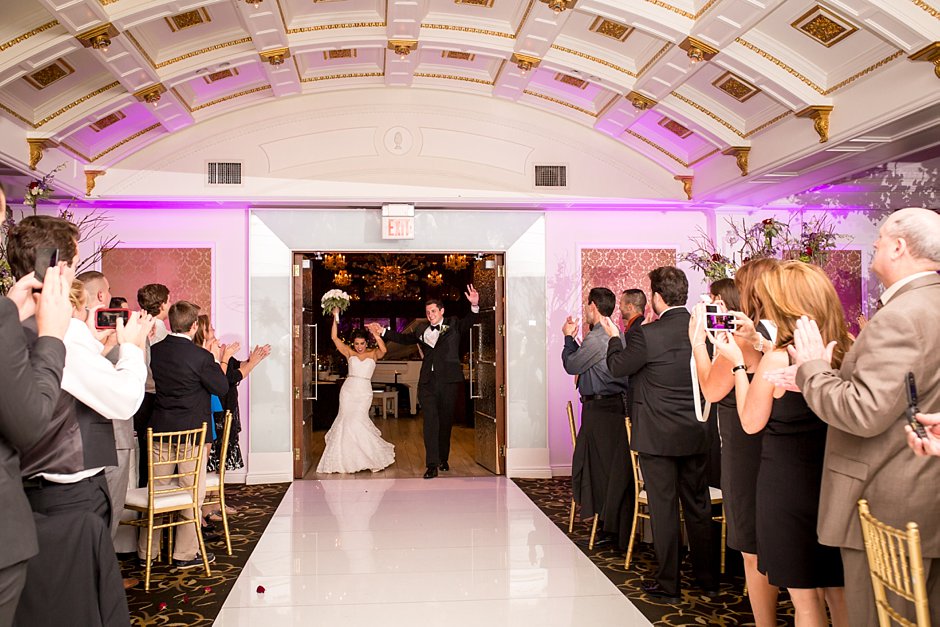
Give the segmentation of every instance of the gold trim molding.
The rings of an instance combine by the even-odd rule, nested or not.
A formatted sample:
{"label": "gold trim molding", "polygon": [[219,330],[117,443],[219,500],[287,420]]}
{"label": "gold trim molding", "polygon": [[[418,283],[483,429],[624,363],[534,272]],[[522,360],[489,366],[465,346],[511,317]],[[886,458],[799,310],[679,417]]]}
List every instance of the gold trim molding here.
{"label": "gold trim molding", "polygon": [[196,50],[190,52],[176,57],[159,62],[155,61],[133,35],[129,30],[123,34],[128,37],[133,44],[149,63],[153,69],[159,69],[175,63],[201,55],[210,52],[245,43],[250,43],[253,41],[251,37],[242,38],[222,43]]}
{"label": "gold trim molding", "polygon": [[194,112],[237,98],[259,92],[272,89],[271,85],[264,85],[238,92],[206,102],[190,108],[190,112]]}
{"label": "gold trim molding", "polygon": [[824,143],[828,141],[829,137],[829,118],[834,106],[822,105],[813,105],[805,108],[795,114],[797,118],[808,118],[812,120],[814,129],[820,137],[819,143]]}
{"label": "gold trim molding", "polygon": [[0,44],[0,53],[36,35],[52,28],[60,24],[56,19],[37,27],[10,40]]}
{"label": "gold trim molding", "polygon": [[515,34],[492,30],[458,26],[443,24],[436,24],[422,23],[419,28],[426,28],[440,30],[447,30],[486,35],[511,39],[515,39]]}
{"label": "gold trim molding", "polygon": [[352,78],[379,77],[383,77],[385,72],[369,72],[367,73],[348,73],[319,76],[300,78],[301,83],[317,82],[329,80]]}
{"label": "gold trim molding", "polygon": [[624,132],[629,135],[636,138],[666,155],[684,167],[690,167],[687,163],[677,156],[651,140],[627,127]]}
{"label": "gold trim molding", "polygon": [[940,41],[935,41],[918,51],[909,56],[910,61],[926,61],[934,64],[934,72],[937,77],[940,78]]}
{"label": "gold trim molding", "polygon": [[518,36],[526,22],[529,15],[534,5],[535,0],[529,0],[529,3],[526,9],[521,18],[518,26],[514,34],[514,38],[518,37]]}
{"label": "gold trim molding", "polygon": [[940,10],[933,7],[923,0],[911,0],[915,5],[927,12],[935,18],[940,20]]}
{"label": "gold trim molding", "polygon": [[106,170],[85,170],[86,186],[86,197],[91,196],[92,192],[95,187],[97,177],[102,176],[106,174]]}
{"label": "gold trim molding", "polygon": [[33,127],[37,128],[47,123],[53,119],[92,98],[104,92],[119,86],[119,82],[115,81],[96,90],[72,102],[34,124]]}
{"label": "gold trim molding", "polygon": [[626,68],[620,66],[600,58],[592,56],[582,52],[555,44],[553,44],[550,48],[557,50],[591,61],[595,62],[635,78],[637,77],[637,73],[635,73]]}
{"label": "gold trim molding", "polygon": [[347,23],[329,24],[295,28],[286,29],[286,34],[296,34],[310,32],[316,32],[326,30],[364,28],[386,28],[386,22],[367,22]]}
{"label": "gold trim molding", "polygon": [[741,176],[743,177],[748,175],[748,159],[751,148],[749,147],[740,147],[732,146],[722,151],[722,155],[727,155],[734,156],[736,164],[741,172]]}
{"label": "gold trim molding", "polygon": [[545,100],[574,110],[585,114],[591,117],[596,118],[598,114],[563,100],[546,95],[530,90],[524,90],[524,94],[540,98]]}
{"label": "gold trim molding", "polygon": [[745,137],[744,133],[736,128],[731,124],[697,103],[677,92],[674,91],[670,93],[674,97],[700,111],[727,128],[739,136],[743,138]]}
{"label": "gold trim molding", "polygon": [[793,114],[788,110],[749,131],[744,134],[744,139],[748,138],[773,125],[787,117]]}
{"label": "gold trim molding", "polygon": [[417,78],[430,78],[460,81],[491,86],[495,85],[494,81],[488,81],[484,79],[435,73],[426,73],[416,72],[412,75]]}
{"label": "gold trim molding", "polygon": [[156,123],[137,132],[131,135],[112,146],[93,156],[89,161],[95,161],[125,144],[138,138],[143,135],[161,127],[161,123]]}
{"label": "gold trim molding", "polygon": [[650,60],[639,69],[637,73],[637,77],[641,76],[644,73],[667,52],[671,48],[673,44],[667,42],[657,53],[652,56]]}

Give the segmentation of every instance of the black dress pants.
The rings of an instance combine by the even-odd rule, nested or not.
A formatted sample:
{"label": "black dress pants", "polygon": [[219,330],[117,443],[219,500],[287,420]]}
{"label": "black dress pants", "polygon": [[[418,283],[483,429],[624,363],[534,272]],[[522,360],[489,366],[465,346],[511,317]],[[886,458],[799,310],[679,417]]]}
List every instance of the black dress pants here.
{"label": "black dress pants", "polygon": [[149,476],[148,453],[147,429],[150,425],[150,421],[154,406],[155,398],[155,393],[145,393],[142,403],[133,418],[138,445],[139,456],[138,457],[138,488],[147,487]]}
{"label": "black dress pants", "polygon": [[717,588],[719,581],[718,569],[712,555],[711,508],[706,472],[707,454],[683,456],[660,456],[640,453],[640,464],[648,497],[654,548],[658,563],[655,578],[664,591],[677,597],[680,591],[680,535],[679,504],[681,502],[693,566],[693,574],[698,585],[705,589]]}
{"label": "black dress pants", "polygon": [[457,395],[461,387],[461,383],[441,382],[432,374],[431,381],[427,383],[419,383],[418,394],[422,409],[424,422],[423,431],[427,466],[437,466],[443,461],[448,461],[449,455],[452,426]]}

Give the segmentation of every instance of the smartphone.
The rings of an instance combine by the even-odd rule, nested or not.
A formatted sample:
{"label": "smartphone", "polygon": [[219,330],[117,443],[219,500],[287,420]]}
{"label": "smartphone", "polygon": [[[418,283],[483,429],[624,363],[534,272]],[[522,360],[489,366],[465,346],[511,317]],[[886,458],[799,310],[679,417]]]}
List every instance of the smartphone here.
{"label": "smartphone", "polygon": [[924,426],[916,418],[916,414],[920,411],[917,404],[917,394],[914,376],[912,372],[908,372],[906,376],[906,386],[908,402],[908,406],[906,410],[907,419],[909,424],[918,437],[924,439],[928,437]]}
{"label": "smartphone", "polygon": [[95,325],[96,329],[116,329],[118,317],[122,318],[125,325],[130,315],[130,311],[126,309],[107,308],[96,310],[96,316]]}
{"label": "smartphone", "polygon": [[736,327],[736,319],[732,313],[722,313],[718,305],[709,303],[705,305],[706,317],[706,329],[714,333],[721,331],[733,332]]}
{"label": "smartphone", "polygon": [[58,262],[58,248],[39,248],[36,255],[34,269],[34,276],[38,281],[43,282],[47,268],[54,267]]}

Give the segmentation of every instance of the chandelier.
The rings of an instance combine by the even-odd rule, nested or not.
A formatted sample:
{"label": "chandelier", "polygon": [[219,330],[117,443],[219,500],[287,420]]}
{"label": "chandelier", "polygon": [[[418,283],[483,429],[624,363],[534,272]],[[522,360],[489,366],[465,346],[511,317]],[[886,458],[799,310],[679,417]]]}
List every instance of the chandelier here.
{"label": "chandelier", "polygon": [[346,266],[346,260],[344,255],[340,253],[336,254],[328,254],[324,255],[324,268],[330,271],[336,271],[344,269]]}
{"label": "chandelier", "polygon": [[427,266],[422,257],[385,254],[364,255],[361,265],[354,262],[353,267],[361,270],[366,292],[380,298],[413,298],[419,296],[421,292],[421,278]]}
{"label": "chandelier", "polygon": [[425,281],[429,286],[434,287],[440,287],[443,283],[443,276],[439,271],[433,270],[426,276]]}
{"label": "chandelier", "polygon": [[345,270],[341,270],[335,273],[333,281],[334,285],[341,287],[346,287],[350,285],[352,281],[352,275]]}
{"label": "chandelier", "polygon": [[445,269],[456,272],[466,269],[468,265],[467,256],[462,254],[450,254],[445,256],[444,265]]}

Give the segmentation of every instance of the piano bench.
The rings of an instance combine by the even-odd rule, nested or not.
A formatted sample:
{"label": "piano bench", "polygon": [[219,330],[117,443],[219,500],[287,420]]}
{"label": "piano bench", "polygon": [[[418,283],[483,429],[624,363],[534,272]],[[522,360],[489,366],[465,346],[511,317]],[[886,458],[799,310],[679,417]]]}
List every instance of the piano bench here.
{"label": "piano bench", "polygon": [[381,407],[382,411],[382,418],[385,419],[389,411],[393,412],[393,417],[398,418],[398,394],[397,390],[391,391],[383,391],[373,390],[373,394],[372,405]]}

